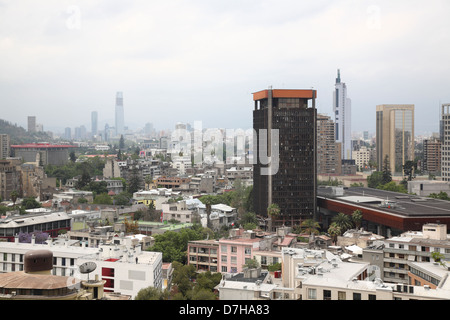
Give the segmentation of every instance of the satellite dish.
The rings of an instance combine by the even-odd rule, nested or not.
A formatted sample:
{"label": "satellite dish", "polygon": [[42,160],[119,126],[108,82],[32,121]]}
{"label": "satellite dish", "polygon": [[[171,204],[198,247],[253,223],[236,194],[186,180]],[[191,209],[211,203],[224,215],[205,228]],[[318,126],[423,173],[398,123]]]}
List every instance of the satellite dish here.
{"label": "satellite dish", "polygon": [[80,273],[87,274],[93,272],[96,268],[97,267],[96,263],[92,262],[86,262],[79,266]]}

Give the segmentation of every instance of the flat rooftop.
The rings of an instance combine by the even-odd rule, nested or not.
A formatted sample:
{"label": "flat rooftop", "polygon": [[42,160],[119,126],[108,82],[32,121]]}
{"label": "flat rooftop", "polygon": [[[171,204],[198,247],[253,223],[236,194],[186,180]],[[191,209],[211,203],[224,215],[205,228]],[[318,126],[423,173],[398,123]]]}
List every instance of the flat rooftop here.
{"label": "flat rooftop", "polygon": [[[432,216],[450,216],[450,201],[443,200],[402,193],[388,191],[370,188],[358,187],[350,187],[344,190],[344,196],[334,196],[333,199],[349,202],[359,205],[407,217]],[[332,198],[327,195],[327,197]]]}

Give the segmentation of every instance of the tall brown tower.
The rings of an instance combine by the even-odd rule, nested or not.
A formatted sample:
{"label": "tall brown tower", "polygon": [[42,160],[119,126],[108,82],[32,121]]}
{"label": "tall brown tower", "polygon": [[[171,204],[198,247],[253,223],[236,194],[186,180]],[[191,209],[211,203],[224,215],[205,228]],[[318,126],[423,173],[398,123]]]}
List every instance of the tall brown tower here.
{"label": "tall brown tower", "polygon": [[270,204],[277,204],[280,208],[280,215],[273,222],[273,226],[283,225],[290,226],[299,225],[303,220],[315,217],[316,207],[316,175],[317,171],[316,146],[316,138],[317,112],[315,106],[316,90],[300,90],[270,89],[253,93],[254,106],[253,117],[253,128],[256,134],[256,141],[253,141],[254,171],[253,186],[254,210],[257,215],[267,217],[267,209]]}

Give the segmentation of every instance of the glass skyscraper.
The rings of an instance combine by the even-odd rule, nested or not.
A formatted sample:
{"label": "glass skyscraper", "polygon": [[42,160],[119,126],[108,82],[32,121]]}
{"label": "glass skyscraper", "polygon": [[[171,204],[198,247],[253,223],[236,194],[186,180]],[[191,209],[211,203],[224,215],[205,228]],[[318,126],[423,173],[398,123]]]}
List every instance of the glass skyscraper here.
{"label": "glass skyscraper", "polygon": [[387,155],[392,175],[395,174],[403,173],[403,165],[408,161],[414,161],[414,105],[380,105],[376,107],[376,141],[377,155],[378,171],[382,170],[384,161]]}

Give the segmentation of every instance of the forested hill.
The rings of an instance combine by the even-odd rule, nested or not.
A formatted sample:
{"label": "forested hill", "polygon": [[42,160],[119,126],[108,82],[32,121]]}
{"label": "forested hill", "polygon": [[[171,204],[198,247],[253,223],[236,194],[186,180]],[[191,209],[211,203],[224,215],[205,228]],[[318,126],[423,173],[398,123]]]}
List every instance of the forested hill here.
{"label": "forested hill", "polygon": [[43,142],[49,142],[53,139],[45,132],[40,132],[30,133],[22,127],[18,126],[17,124],[13,124],[5,120],[0,119],[0,134],[6,134],[10,135],[11,145],[18,144],[30,143]]}

